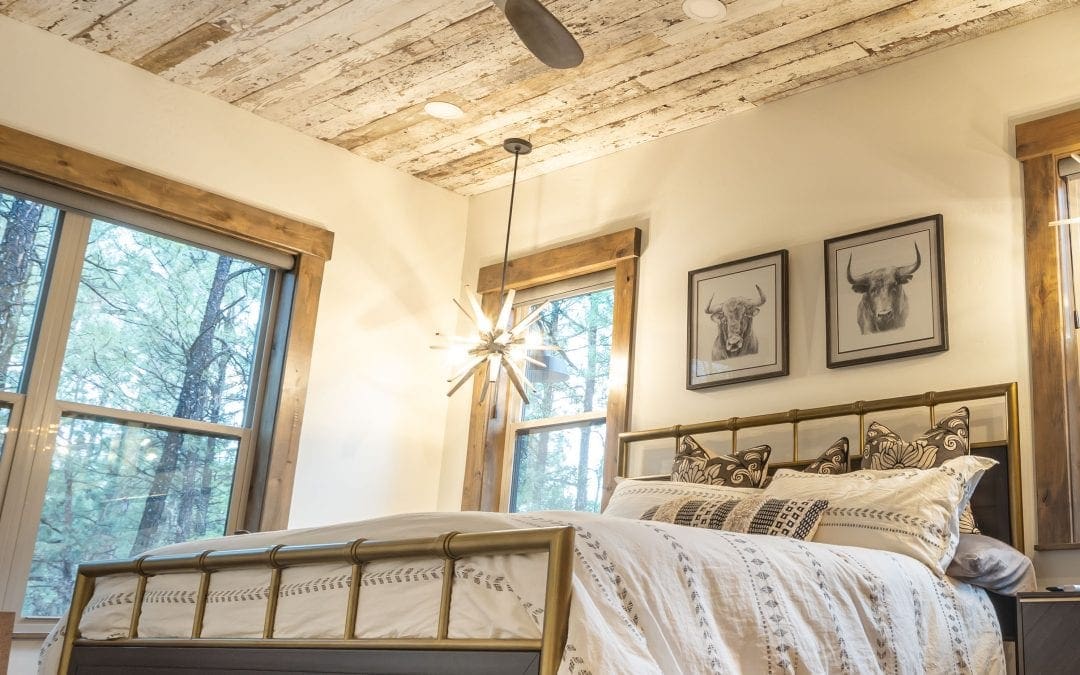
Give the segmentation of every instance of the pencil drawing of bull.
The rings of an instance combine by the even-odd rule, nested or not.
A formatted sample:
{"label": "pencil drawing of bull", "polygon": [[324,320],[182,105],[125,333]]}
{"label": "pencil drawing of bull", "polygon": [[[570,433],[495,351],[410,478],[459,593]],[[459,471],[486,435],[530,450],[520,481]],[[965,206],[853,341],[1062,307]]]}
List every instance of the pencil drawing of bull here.
{"label": "pencil drawing of bull", "polygon": [[852,256],[848,257],[847,278],[854,292],[862,295],[857,312],[857,320],[862,334],[875,333],[903,328],[906,324],[909,310],[909,302],[904,288],[921,264],[921,254],[916,242],[915,247],[916,258],[914,263],[904,266],[882,267],[857,276],[852,273]]}
{"label": "pencil drawing of bull", "polygon": [[759,296],[757,301],[742,297],[732,297],[718,305],[714,305],[715,295],[711,298],[705,311],[718,326],[718,334],[712,349],[712,361],[719,361],[736,356],[758,354],[758,340],[753,330],[753,319],[767,299],[760,286],[755,285]]}

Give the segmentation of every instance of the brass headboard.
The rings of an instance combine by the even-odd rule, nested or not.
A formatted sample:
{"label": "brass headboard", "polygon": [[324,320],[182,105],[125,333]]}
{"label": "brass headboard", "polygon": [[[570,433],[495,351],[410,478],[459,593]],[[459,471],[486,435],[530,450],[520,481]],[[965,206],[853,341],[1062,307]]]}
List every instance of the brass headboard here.
{"label": "brass headboard", "polygon": [[[814,458],[801,460],[798,453],[799,424],[806,421],[858,416],[859,430],[858,455],[852,455],[851,461],[861,460],[861,450],[865,442],[866,416],[872,413],[927,407],[931,426],[936,423],[936,406],[940,404],[967,402],[999,398],[1004,400],[1006,415],[1006,438],[994,442],[973,444],[972,453],[992,456],[1004,465],[992,469],[982,481],[976,495],[985,494],[996,485],[1000,487],[1007,505],[1008,522],[997,524],[999,536],[1020,550],[1024,550],[1019,447],[1017,384],[1012,383],[934,392],[884,399],[859,401],[852,403],[742,417],[734,417],[722,420],[623,433],[619,437],[618,475],[627,476],[630,445],[638,442],[669,438],[674,439],[676,450],[683,436],[722,432],[731,432],[732,448],[736,448],[739,430],[760,427],[792,425],[793,462],[770,463],[770,471],[781,468],[801,468],[811,463]],[[978,507],[973,497],[973,507],[979,517]],[[992,474],[1000,478],[987,480]]]}

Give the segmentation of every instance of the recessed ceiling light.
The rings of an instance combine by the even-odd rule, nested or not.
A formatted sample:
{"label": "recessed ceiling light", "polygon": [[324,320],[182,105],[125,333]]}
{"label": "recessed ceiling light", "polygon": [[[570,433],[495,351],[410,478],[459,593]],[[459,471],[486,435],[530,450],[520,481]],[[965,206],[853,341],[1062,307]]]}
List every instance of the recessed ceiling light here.
{"label": "recessed ceiling light", "polygon": [[726,15],[727,10],[724,4],[719,0],[684,0],[682,7],[686,15],[692,19],[705,22],[714,22],[722,20]]}
{"label": "recessed ceiling light", "polygon": [[432,101],[427,103],[424,107],[425,112],[429,115],[436,118],[449,120],[458,119],[464,116],[464,111],[458,106],[452,103],[444,101]]}

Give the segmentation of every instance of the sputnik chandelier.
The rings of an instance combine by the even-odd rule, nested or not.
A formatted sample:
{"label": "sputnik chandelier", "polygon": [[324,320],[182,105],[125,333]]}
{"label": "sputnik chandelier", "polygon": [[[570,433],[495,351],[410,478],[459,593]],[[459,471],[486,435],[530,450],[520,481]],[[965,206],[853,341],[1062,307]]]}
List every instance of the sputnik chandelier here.
{"label": "sputnik chandelier", "polygon": [[[503,147],[515,156],[499,294],[502,299],[501,309],[494,320],[490,319],[483,310],[479,296],[466,286],[466,296],[472,312],[455,299],[455,304],[475,326],[476,331],[472,336],[451,338],[451,343],[465,349],[468,357],[466,364],[448,379],[452,385],[447,395],[451,396],[475,375],[486,367],[486,374],[479,398],[484,400],[491,385],[497,381],[504,368],[509,379],[525,403],[529,403],[528,392],[532,388],[526,377],[524,364],[528,363],[537,368],[547,368],[546,362],[528,356],[528,351],[558,350],[556,346],[532,343],[529,329],[550,306],[551,302],[545,302],[528,313],[521,321],[512,325],[515,290],[506,288],[510,232],[512,221],[519,157],[532,151],[532,146],[527,140],[511,138],[504,141]],[[435,346],[436,350],[451,348],[446,346]]]}

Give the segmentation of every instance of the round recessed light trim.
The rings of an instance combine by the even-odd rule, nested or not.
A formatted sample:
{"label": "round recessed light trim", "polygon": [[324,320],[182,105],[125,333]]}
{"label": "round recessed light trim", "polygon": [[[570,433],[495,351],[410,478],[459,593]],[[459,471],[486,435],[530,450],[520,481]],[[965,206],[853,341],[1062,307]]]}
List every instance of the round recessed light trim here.
{"label": "round recessed light trim", "polygon": [[449,120],[458,119],[464,116],[464,111],[458,106],[452,103],[444,101],[431,101],[424,105],[424,111],[429,115],[435,118]]}
{"label": "round recessed light trim", "polygon": [[716,22],[725,18],[727,11],[727,7],[719,0],[684,0],[682,7],[685,14],[691,19],[704,22]]}

